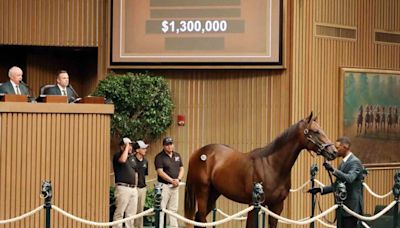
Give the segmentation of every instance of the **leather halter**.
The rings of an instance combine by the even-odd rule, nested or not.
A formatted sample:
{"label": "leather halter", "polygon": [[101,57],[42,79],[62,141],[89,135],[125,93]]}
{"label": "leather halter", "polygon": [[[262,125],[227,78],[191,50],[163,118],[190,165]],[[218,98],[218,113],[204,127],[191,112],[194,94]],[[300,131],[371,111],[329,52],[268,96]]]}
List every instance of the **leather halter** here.
{"label": "leather halter", "polygon": [[319,155],[321,155],[324,150],[330,146],[334,144],[330,143],[322,143],[318,140],[314,140],[314,138],[312,134],[310,134],[310,132],[308,128],[307,128],[305,129],[304,130],[304,134],[307,140],[317,147],[319,149],[315,152]]}

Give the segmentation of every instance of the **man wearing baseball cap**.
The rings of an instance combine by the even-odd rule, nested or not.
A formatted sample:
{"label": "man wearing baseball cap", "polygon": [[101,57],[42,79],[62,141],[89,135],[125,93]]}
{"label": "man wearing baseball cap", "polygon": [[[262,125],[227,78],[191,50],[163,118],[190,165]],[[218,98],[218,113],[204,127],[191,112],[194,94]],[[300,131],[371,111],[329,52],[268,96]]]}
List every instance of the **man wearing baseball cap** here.
{"label": "man wearing baseball cap", "polygon": [[[124,138],[120,143],[120,151],[116,153],[113,158],[113,165],[115,177],[115,201],[116,209],[114,213],[113,221],[121,220],[124,216],[129,217],[135,215],[137,211],[138,194],[137,187],[137,166],[134,154],[132,152],[132,141],[128,138]],[[134,227],[134,220],[130,220],[125,223],[125,227],[130,228]],[[122,223],[112,227],[116,228],[122,228]]]}
{"label": "man wearing baseball cap", "polygon": [[[162,184],[162,197],[161,206],[163,209],[167,209],[176,213],[178,209],[179,197],[179,182],[182,180],[184,173],[183,163],[180,154],[174,151],[174,143],[172,137],[167,137],[163,139],[163,149],[155,158],[155,166],[157,171],[158,177],[158,182]],[[170,226],[172,228],[178,228],[178,222],[175,217],[169,216]],[[160,227],[163,227],[164,217],[164,213],[161,213],[160,220]]]}
{"label": "man wearing baseball cap", "polygon": [[[141,140],[137,140],[133,145],[137,167],[138,179],[138,205],[137,212],[138,214],[142,212],[143,213],[146,196],[147,189],[146,186],[146,177],[148,174],[148,162],[146,158],[145,157],[147,149],[149,145],[145,143]],[[139,217],[141,218],[135,219],[135,228],[137,227],[142,228],[143,226],[143,217]]]}

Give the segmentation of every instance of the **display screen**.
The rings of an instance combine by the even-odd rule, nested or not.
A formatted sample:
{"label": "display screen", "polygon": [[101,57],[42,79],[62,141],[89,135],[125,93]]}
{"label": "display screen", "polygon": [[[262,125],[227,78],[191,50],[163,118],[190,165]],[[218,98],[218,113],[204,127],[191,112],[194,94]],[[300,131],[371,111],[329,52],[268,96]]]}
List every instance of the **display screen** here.
{"label": "display screen", "polygon": [[281,0],[113,0],[112,9],[111,65],[126,64],[225,64],[255,64],[282,65],[282,6]]}

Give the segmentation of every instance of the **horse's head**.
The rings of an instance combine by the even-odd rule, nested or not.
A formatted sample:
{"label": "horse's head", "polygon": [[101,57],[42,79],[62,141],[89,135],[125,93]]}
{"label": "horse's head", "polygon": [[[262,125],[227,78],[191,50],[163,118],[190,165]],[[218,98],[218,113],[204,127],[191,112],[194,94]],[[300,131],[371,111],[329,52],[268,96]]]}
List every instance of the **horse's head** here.
{"label": "horse's head", "polygon": [[331,140],[328,138],[322,129],[316,121],[316,117],[314,117],[312,112],[307,118],[303,120],[305,124],[303,132],[304,134],[304,144],[306,149],[314,152],[318,155],[322,155],[324,157],[328,160],[332,160],[336,158],[337,154],[337,151]]}

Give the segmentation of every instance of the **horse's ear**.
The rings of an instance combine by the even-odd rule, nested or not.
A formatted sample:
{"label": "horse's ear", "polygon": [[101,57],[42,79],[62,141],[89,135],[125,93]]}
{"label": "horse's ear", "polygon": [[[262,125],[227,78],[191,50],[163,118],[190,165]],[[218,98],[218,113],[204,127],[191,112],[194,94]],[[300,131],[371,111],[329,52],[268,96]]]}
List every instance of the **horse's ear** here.
{"label": "horse's ear", "polygon": [[313,121],[317,121],[319,113],[318,113],[314,116]]}
{"label": "horse's ear", "polygon": [[313,112],[311,111],[310,115],[306,118],[306,122],[309,123],[310,123],[313,118]]}

